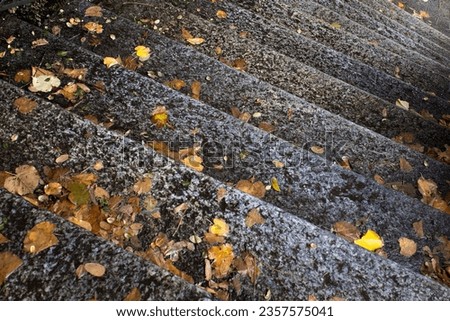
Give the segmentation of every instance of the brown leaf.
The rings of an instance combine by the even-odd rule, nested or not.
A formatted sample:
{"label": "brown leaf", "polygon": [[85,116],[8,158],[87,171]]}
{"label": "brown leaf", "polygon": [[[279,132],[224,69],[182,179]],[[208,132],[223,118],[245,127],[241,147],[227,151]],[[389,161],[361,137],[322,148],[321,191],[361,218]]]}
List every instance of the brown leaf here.
{"label": "brown leaf", "polygon": [[351,170],[351,166],[350,164],[349,157],[347,156],[343,156],[341,157],[342,161],[338,164],[341,164],[339,165],[345,169],[350,170]]}
{"label": "brown leaf", "polygon": [[183,28],[182,29],[182,35],[183,39],[187,40],[190,39],[194,38],[193,36],[187,29]]}
{"label": "brown leaf", "polygon": [[19,97],[21,98],[17,98],[14,102],[14,106],[17,108],[19,112],[23,114],[27,114],[33,111],[38,105],[35,101],[26,97]]}
{"label": "brown leaf", "polygon": [[219,243],[223,243],[225,242],[225,238],[223,236],[219,236],[215,234],[209,232],[205,232],[205,233],[204,237],[206,242],[210,244]]}
{"label": "brown leaf", "polygon": [[164,84],[169,87],[176,90],[180,90],[184,87],[186,86],[186,82],[180,79],[172,79],[174,80],[166,81]]}
{"label": "brown leaf", "polygon": [[258,127],[263,130],[269,133],[274,132],[276,129],[277,128],[273,125],[267,122],[261,122]]}
{"label": "brown leaf", "polygon": [[216,12],[216,16],[220,19],[225,19],[229,16],[228,15],[225,11],[221,10],[219,10]]}
{"label": "brown leaf", "polygon": [[232,67],[236,69],[237,70],[242,71],[246,71],[247,69],[247,62],[242,58],[237,58],[239,59],[235,59],[232,63]]}
{"label": "brown leaf", "polygon": [[72,177],[73,180],[79,183],[83,184],[87,186],[90,186],[97,180],[97,176],[93,173],[80,173],[82,174],[78,174]]}
{"label": "brown leaf", "polygon": [[14,81],[18,83],[26,83],[26,84],[31,82],[31,70],[29,69],[24,69],[20,70],[15,74]]}
{"label": "brown leaf", "polygon": [[134,184],[133,189],[134,192],[139,195],[149,193],[152,187],[152,182],[151,177],[148,177],[148,176],[139,180]]}
{"label": "brown leaf", "polygon": [[375,174],[374,177],[374,179],[378,184],[383,185],[385,184],[385,180],[378,174]]}
{"label": "brown leaf", "polygon": [[255,225],[258,224],[263,224],[265,223],[265,219],[262,216],[257,208],[254,208],[249,211],[246,218],[245,219],[245,223],[248,228],[250,228]]}
{"label": "brown leaf", "polygon": [[60,156],[55,159],[55,162],[59,164],[60,164],[68,160],[70,156],[68,154],[64,154]]}
{"label": "brown leaf", "polygon": [[416,234],[419,238],[424,238],[425,234],[424,236],[423,221],[421,220],[413,223],[413,228]]}
{"label": "brown leaf", "polygon": [[182,163],[191,168],[195,170],[200,172],[203,171],[204,168],[202,164],[203,160],[202,158],[196,155],[190,155],[192,156],[188,156],[183,159],[182,158]]}
{"label": "brown leaf", "polygon": [[262,182],[258,181],[253,183],[251,180],[241,180],[236,184],[236,188],[246,193],[261,199],[265,196],[266,189],[264,184]]}
{"label": "brown leaf", "polygon": [[416,253],[417,249],[417,244],[412,240],[405,237],[401,237],[398,241],[399,242],[400,250],[400,254],[407,257],[410,257]]}
{"label": "brown leaf", "polygon": [[333,225],[332,230],[334,232],[348,241],[353,243],[355,240],[360,239],[361,236],[361,232],[359,231],[357,227],[350,223],[345,221],[338,221]]}
{"label": "brown leaf", "polygon": [[238,258],[234,260],[234,264],[236,268],[237,272],[243,275],[247,275],[250,279],[251,283],[255,285],[258,277],[260,273],[260,271],[258,267],[256,258],[249,252],[244,252],[241,258]]}
{"label": "brown leaf", "polygon": [[61,194],[62,190],[62,186],[60,183],[56,182],[52,182],[44,186],[44,191],[46,195],[52,195],[56,196]]}
{"label": "brown leaf", "polygon": [[87,22],[87,23],[83,25],[83,28],[87,30],[92,33],[96,33],[99,34],[103,32],[103,27],[101,24],[94,22],[90,21],[92,22]]}
{"label": "brown leaf", "polygon": [[319,146],[313,146],[310,148],[313,153],[318,154],[322,154],[326,151],[325,150],[323,147]]}
{"label": "brown leaf", "polygon": [[9,192],[20,195],[24,195],[28,194],[33,193],[39,184],[40,178],[39,174],[34,166],[26,165],[18,166],[15,171],[17,175],[6,178],[4,185],[4,188],[8,190]]}
{"label": "brown leaf", "polygon": [[429,199],[437,195],[437,185],[434,181],[430,179],[426,179],[422,177],[421,176],[418,180],[418,188],[420,193],[423,197],[423,199],[427,204],[429,201]]}
{"label": "brown leaf", "polygon": [[413,169],[412,165],[408,162],[405,158],[401,157],[399,163],[400,161],[400,167],[401,171],[406,172],[411,172]]}
{"label": "brown leaf", "polygon": [[0,244],[4,244],[9,242],[9,239],[4,236],[4,235],[0,233]]}
{"label": "brown leaf", "polygon": [[32,254],[36,254],[44,250],[57,244],[58,240],[53,233],[56,226],[53,223],[46,221],[37,224],[31,229],[28,231],[26,236],[24,240],[24,251]]}
{"label": "brown leaf", "polygon": [[224,187],[220,187],[219,189],[218,187],[217,194],[216,198],[219,203],[225,196],[226,196],[228,192],[227,191]]}
{"label": "brown leaf", "polygon": [[96,277],[101,277],[105,275],[106,270],[104,266],[98,263],[85,263],[84,265],[84,269],[90,274]]}
{"label": "brown leaf", "polygon": [[23,262],[19,257],[14,254],[10,252],[1,252],[0,255],[0,286],[2,285],[7,278],[23,264]]}
{"label": "brown leaf", "polygon": [[80,80],[84,80],[88,70],[87,68],[83,68],[75,69],[65,68],[63,71],[64,74],[74,79]]}
{"label": "brown leaf", "polygon": [[276,168],[282,168],[286,165],[282,162],[277,160],[273,160],[272,162]]}
{"label": "brown leaf", "polygon": [[123,301],[141,301],[141,294],[138,288],[135,287],[127,294]]}
{"label": "brown leaf", "polygon": [[187,42],[193,45],[199,45],[205,42],[205,39],[204,38],[196,37],[197,38],[193,38],[187,39]]}
{"label": "brown leaf", "polygon": [[201,83],[198,81],[194,81],[191,86],[192,98],[199,100],[200,98],[201,87]]}
{"label": "brown leaf", "polygon": [[41,39],[37,39],[33,41],[32,42],[32,48],[36,48],[36,47],[48,45],[49,43],[46,39],[42,38]]}
{"label": "brown leaf", "polygon": [[99,6],[89,6],[85,11],[85,16],[96,17],[101,17],[103,16],[102,12],[102,8]]}

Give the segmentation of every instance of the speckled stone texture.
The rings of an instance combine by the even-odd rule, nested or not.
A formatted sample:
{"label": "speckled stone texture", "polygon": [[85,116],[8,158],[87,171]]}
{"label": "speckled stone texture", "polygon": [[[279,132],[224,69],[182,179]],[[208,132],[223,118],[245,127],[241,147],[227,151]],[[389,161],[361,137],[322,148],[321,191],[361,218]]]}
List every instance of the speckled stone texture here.
{"label": "speckled stone texture", "polygon": [[[97,159],[104,160],[105,168],[99,174],[98,184],[105,187],[111,194],[127,192],[140,174],[151,171],[154,179],[153,195],[160,203],[162,218],[161,222],[155,222],[143,212],[140,218],[145,226],[139,237],[145,249],[157,233],[178,230],[177,237],[184,239],[199,231],[205,231],[214,217],[223,217],[229,224],[232,232],[227,239],[237,254],[242,251],[251,251],[257,258],[262,270],[258,283],[254,285],[244,282],[241,294],[233,296],[232,299],[260,300],[270,288],[274,300],[295,300],[304,299],[311,293],[322,299],[338,296],[353,300],[375,300],[379,299],[400,300],[445,300],[450,298],[450,290],[419,274],[348,243],[336,236],[274,206],[227,187],[215,180],[175,164],[134,142],[85,121],[62,109],[43,102],[30,114],[25,117],[15,110],[11,102],[24,93],[2,82],[1,101],[2,111],[0,121],[3,125],[0,134],[4,141],[14,133],[19,136],[17,143],[9,145],[0,155],[4,166],[10,169],[24,163],[35,164],[40,170],[44,164],[51,166],[56,155],[63,151],[73,156],[64,165],[76,172],[85,169]],[[178,263],[181,269],[196,278],[202,275],[203,258],[195,253],[184,253]],[[394,223],[392,211],[398,208],[406,208],[405,216],[413,212],[415,208],[426,209],[418,202],[401,205],[406,200],[394,199],[395,195],[391,195],[385,205],[396,203],[392,210],[382,207],[387,219],[382,229]],[[249,210],[257,206],[267,223],[249,230],[243,220]],[[436,233],[449,222],[432,225],[445,216],[436,212],[435,218],[425,225],[427,235]],[[190,206],[183,218],[184,223],[178,229],[179,219],[172,211],[175,207],[186,201]],[[227,188],[228,193],[222,201],[217,202],[215,190],[219,187]],[[316,207],[316,212],[325,218],[324,208]],[[10,238],[9,231],[5,229],[4,234]],[[346,203],[343,197],[342,207]]]}

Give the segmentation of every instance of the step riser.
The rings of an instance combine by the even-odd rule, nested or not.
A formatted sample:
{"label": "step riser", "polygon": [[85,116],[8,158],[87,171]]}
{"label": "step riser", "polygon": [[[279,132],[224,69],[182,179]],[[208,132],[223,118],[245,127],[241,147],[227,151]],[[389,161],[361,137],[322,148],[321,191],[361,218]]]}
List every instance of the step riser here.
{"label": "step riser", "polygon": [[[258,260],[262,270],[258,283],[254,285],[243,283],[242,297],[251,300],[262,299],[270,287],[273,300],[294,300],[305,299],[311,292],[322,300],[344,292],[347,299],[390,299],[394,300],[437,299],[450,299],[450,291],[421,276],[398,268],[398,266],[356,247],[349,247],[348,243],[303,221],[262,202],[230,189],[224,200],[225,210],[215,199],[215,190],[222,185],[211,179],[173,164],[162,169],[149,167],[148,159],[162,158],[126,139],[125,153],[130,156],[139,152],[147,153],[145,172],[152,172],[155,179],[152,195],[165,203],[161,207],[165,208],[162,219],[166,221],[162,226],[176,228],[179,218],[169,212],[182,202],[190,203],[190,209],[184,215],[184,223],[179,231],[179,235],[187,236],[207,230],[213,218],[219,216],[224,218],[229,224],[232,232],[227,241],[232,244],[236,254],[244,250],[251,251]],[[105,160],[105,167],[99,174],[98,184],[112,192],[125,191],[127,183],[137,180],[139,173],[117,161],[117,153],[124,147],[116,143],[120,138],[88,123],[79,121],[65,111],[48,104],[42,104],[26,117],[19,116],[10,104],[17,97],[24,94],[14,89],[4,89],[0,95],[3,102],[2,123],[8,122],[0,135],[8,138],[12,131],[32,142],[39,138],[41,148],[24,151],[25,144],[14,150],[18,155],[5,163],[28,159],[34,163],[50,165],[58,147],[72,155],[80,155],[65,164],[76,171],[90,166],[95,159]],[[236,217],[237,213],[244,217],[248,211],[257,206],[267,220],[265,224],[250,230]],[[197,278],[202,272],[196,265],[203,266],[203,258],[188,258],[187,272]],[[93,152],[85,157],[80,153],[87,145]],[[151,235],[142,235],[143,243],[148,245]],[[96,133],[87,140],[82,138],[86,132]],[[189,187],[182,187],[181,179],[190,181]],[[110,180],[121,171],[121,181]],[[29,123],[39,124],[39,129],[30,129]],[[390,292],[390,286],[395,284],[397,288]],[[312,243],[317,246],[313,249],[307,245]],[[410,291],[419,287],[422,291]],[[343,281],[354,278],[354,282]],[[399,279],[403,287],[398,288]],[[150,234],[159,232],[152,229]],[[361,292],[362,288],[371,290]],[[8,155],[2,155],[6,160]]]}

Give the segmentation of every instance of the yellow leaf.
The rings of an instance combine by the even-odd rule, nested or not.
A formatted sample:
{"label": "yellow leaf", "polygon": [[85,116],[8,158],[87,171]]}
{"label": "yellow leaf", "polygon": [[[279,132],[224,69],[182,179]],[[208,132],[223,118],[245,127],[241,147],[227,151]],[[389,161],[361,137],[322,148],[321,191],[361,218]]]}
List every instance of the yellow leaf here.
{"label": "yellow leaf", "polygon": [[24,240],[24,251],[32,254],[36,254],[48,248],[57,244],[58,240],[53,233],[56,226],[53,223],[46,221],[37,224],[31,229],[28,231],[26,236]]}
{"label": "yellow leaf", "polygon": [[140,45],[140,46],[135,47],[135,52],[140,61],[145,61],[149,59],[151,54],[151,52],[150,48],[143,46]]}
{"label": "yellow leaf", "polygon": [[19,257],[14,254],[10,252],[1,252],[0,255],[0,285],[2,285],[6,279],[11,274],[20,267],[23,263],[23,262]]}
{"label": "yellow leaf", "polygon": [[396,104],[396,106],[400,107],[400,108],[405,110],[409,110],[410,106],[409,102],[408,101],[400,100],[402,99],[397,99]]}
{"label": "yellow leaf", "polygon": [[192,156],[188,156],[182,160],[182,163],[191,168],[195,170],[200,172],[203,171],[204,168],[202,164],[203,160],[202,158],[196,155],[190,155]]}
{"label": "yellow leaf", "polygon": [[360,239],[355,240],[354,243],[370,251],[374,251],[378,249],[383,247],[384,245],[382,238],[374,231],[369,229],[364,236]]}
{"label": "yellow leaf", "polygon": [[157,106],[153,111],[152,113],[151,120],[156,126],[157,128],[161,128],[165,126],[168,123],[169,117],[165,106]]}
{"label": "yellow leaf", "polygon": [[39,174],[34,166],[26,165],[22,165],[15,169],[17,175],[6,178],[4,184],[4,188],[8,190],[9,192],[20,195],[24,195],[28,194],[33,193],[39,184],[40,178]]}
{"label": "yellow leaf", "polygon": [[208,251],[208,259],[214,260],[212,266],[214,269],[214,275],[218,278],[222,278],[228,275],[234,256],[232,245],[228,244],[222,244],[224,245],[215,246],[211,247]]}
{"label": "yellow leaf", "polygon": [[105,57],[103,61],[103,63],[107,66],[105,67],[109,68],[115,65],[120,65],[119,61],[115,58],[111,57]]}
{"label": "yellow leaf", "polygon": [[209,228],[209,232],[219,236],[227,236],[229,232],[229,227],[226,222],[223,219],[215,218],[214,217],[213,222],[214,224]]}
{"label": "yellow leaf", "polygon": [[277,178],[273,177],[271,180],[271,185],[272,189],[276,190],[275,191],[279,192],[281,191]]}
{"label": "yellow leaf", "polygon": [[330,24],[331,27],[335,29],[340,29],[341,27],[341,26],[338,22],[334,22]]}
{"label": "yellow leaf", "polygon": [[17,98],[14,102],[14,106],[17,108],[19,112],[23,114],[27,114],[33,111],[38,105],[36,102],[26,97],[19,97],[21,98]]}
{"label": "yellow leaf", "polygon": [[180,79],[173,79],[173,80],[165,82],[164,84],[169,87],[176,90],[180,90],[184,87],[186,86],[186,82]]}

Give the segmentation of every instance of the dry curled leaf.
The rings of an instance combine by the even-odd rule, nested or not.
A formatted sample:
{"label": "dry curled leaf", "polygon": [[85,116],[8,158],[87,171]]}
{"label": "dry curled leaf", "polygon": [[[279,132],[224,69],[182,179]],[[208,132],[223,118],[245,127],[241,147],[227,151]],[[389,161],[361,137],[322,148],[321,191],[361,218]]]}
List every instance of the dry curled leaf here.
{"label": "dry curled leaf", "polygon": [[37,224],[31,229],[28,231],[24,240],[24,251],[32,254],[36,254],[44,250],[57,244],[58,240],[53,233],[56,226],[53,223],[46,221]]}
{"label": "dry curled leaf", "polygon": [[23,261],[19,257],[14,254],[10,252],[1,252],[0,255],[0,286],[2,285],[7,278],[23,264]]}
{"label": "dry curled leaf", "polygon": [[410,106],[409,102],[408,101],[400,100],[402,99],[397,99],[396,104],[396,106],[400,107],[400,108],[405,110],[409,110]]}
{"label": "dry curled leaf", "polygon": [[360,232],[356,226],[348,222],[344,221],[338,221],[333,225],[332,230],[334,232],[348,241],[353,242],[358,239],[360,239],[361,232],[360,234]]}
{"label": "dry curled leaf", "polygon": [[87,22],[87,23],[83,25],[83,28],[87,30],[92,33],[96,33],[99,34],[103,32],[103,27],[101,24],[94,22]]}
{"label": "dry curled leaf", "polygon": [[186,82],[180,79],[175,79],[168,81],[164,83],[167,86],[171,88],[176,90],[180,90],[184,87],[186,86]]}
{"label": "dry curled leaf", "polygon": [[201,83],[198,81],[194,81],[191,86],[192,98],[199,100],[200,98],[201,87]]}
{"label": "dry curled leaf", "polygon": [[205,241],[210,244],[220,243],[224,243],[225,242],[225,238],[223,236],[219,236],[215,234],[209,232],[205,232],[204,237]]}
{"label": "dry curled leaf", "polygon": [[281,189],[278,182],[277,178],[273,177],[271,180],[271,185],[272,189],[278,192],[281,192]]}
{"label": "dry curled leaf", "polygon": [[249,211],[246,218],[245,219],[245,225],[249,228],[257,224],[264,224],[265,222],[265,220],[260,213],[259,209],[255,208]]}
{"label": "dry curled leaf", "polygon": [[260,181],[254,182],[250,180],[241,180],[236,184],[236,188],[246,193],[262,199],[265,195],[266,190],[265,185],[261,182]]}
{"label": "dry curled leaf", "polygon": [[137,194],[139,195],[148,193],[151,190],[152,186],[152,181],[150,177],[144,177],[136,182],[133,187],[133,191]]}
{"label": "dry curled leaf", "polygon": [[27,114],[33,111],[38,105],[35,101],[26,97],[21,97],[14,100],[14,107],[16,107],[20,113],[25,114]]}
{"label": "dry curled leaf", "polygon": [[383,247],[384,245],[382,238],[374,231],[369,229],[364,236],[360,239],[354,240],[354,243],[370,251],[374,251]]}
{"label": "dry curled leaf", "polygon": [[103,62],[106,67],[109,68],[115,65],[119,65],[121,64],[121,60],[117,58],[109,57],[104,57]]}
{"label": "dry curled leaf", "polygon": [[62,186],[60,183],[56,182],[50,182],[50,183],[44,186],[44,191],[46,195],[50,195],[55,196],[60,195],[62,191]]}
{"label": "dry curled leaf", "polygon": [[85,263],[84,265],[84,269],[90,274],[96,277],[101,277],[105,275],[106,270],[104,266],[98,263]]}
{"label": "dry curled leaf", "polygon": [[15,171],[17,175],[11,176],[6,178],[4,184],[4,188],[8,190],[9,192],[20,195],[24,195],[28,194],[33,193],[39,184],[40,178],[39,174],[34,166],[27,165],[18,166]]}
{"label": "dry curled leaf", "polygon": [[215,218],[214,217],[213,222],[214,224],[210,226],[209,231],[211,233],[220,236],[227,236],[229,232],[229,227],[226,222],[223,219]]}
{"label": "dry curled leaf", "polygon": [[21,70],[20,70],[15,74],[14,81],[18,83],[29,83],[31,80],[31,70],[29,69],[23,69]]}
{"label": "dry curled leaf", "polygon": [[399,242],[400,250],[400,254],[407,257],[410,257],[416,253],[417,249],[417,243],[412,240],[405,237],[401,237],[398,241]]}
{"label": "dry curled leaf", "polygon": [[103,16],[102,12],[102,8],[99,6],[89,6],[85,11],[85,16],[96,17],[101,17]]}

